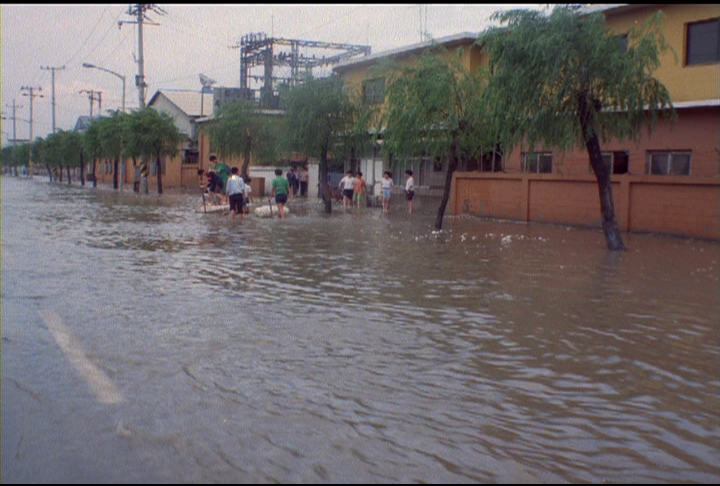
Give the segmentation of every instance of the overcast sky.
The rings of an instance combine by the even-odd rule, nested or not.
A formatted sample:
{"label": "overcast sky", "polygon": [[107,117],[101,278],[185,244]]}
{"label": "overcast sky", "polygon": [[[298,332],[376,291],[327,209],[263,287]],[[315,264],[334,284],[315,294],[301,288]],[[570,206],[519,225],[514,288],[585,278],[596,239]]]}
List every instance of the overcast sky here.
{"label": "overcast sky", "polygon": [[[376,53],[420,42],[424,31],[434,38],[465,32],[479,32],[490,24],[489,16],[496,10],[511,8],[507,5],[445,5],[423,4],[368,5],[348,4],[326,5],[195,5],[156,4],[164,10],[164,14],[149,12],[150,19],[158,25],[144,27],[145,80],[148,84],[146,102],[159,89],[200,89],[199,73],[203,73],[216,81],[215,86],[239,87],[240,50],[234,47],[243,35],[259,31],[280,38],[367,45]],[[137,24],[118,22],[134,20],[128,13],[129,4],[90,5],[15,5],[2,4],[2,141],[4,146],[13,135],[13,99],[16,104],[16,137],[21,140],[29,137],[30,99],[23,87],[32,87],[44,97],[33,97],[33,137],[44,137],[52,131],[52,77],[50,67],[62,68],[55,71],[56,129],[73,130],[78,116],[90,114],[89,91],[101,92],[103,111],[120,108],[122,100],[122,82],[120,78],[101,70],[82,68],[84,61],[126,76],[126,106],[128,110],[139,107],[135,78],[137,71]],[[545,8],[538,4],[524,4],[511,7]],[[97,115],[97,100],[92,111]]]}

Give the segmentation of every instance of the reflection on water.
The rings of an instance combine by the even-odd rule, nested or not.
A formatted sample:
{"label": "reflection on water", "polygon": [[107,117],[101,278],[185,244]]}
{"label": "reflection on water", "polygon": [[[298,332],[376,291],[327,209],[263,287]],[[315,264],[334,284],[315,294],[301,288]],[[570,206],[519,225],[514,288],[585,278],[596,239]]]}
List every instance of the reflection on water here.
{"label": "reflection on water", "polygon": [[[251,218],[234,225],[220,214],[196,214],[197,196],[184,194],[142,195],[5,178],[2,182],[3,330],[3,477],[4,481],[337,482],[717,482],[720,478],[718,342],[719,245],[714,242],[636,235],[626,235],[627,253],[608,254],[600,231],[447,217],[445,232],[432,232],[433,215],[406,215],[399,204],[389,216],[369,208],[336,211],[328,217],[314,201],[294,203],[292,216],[283,221]],[[125,401],[111,406],[97,403],[52,338],[39,312],[57,311],[91,360],[121,389]]]}

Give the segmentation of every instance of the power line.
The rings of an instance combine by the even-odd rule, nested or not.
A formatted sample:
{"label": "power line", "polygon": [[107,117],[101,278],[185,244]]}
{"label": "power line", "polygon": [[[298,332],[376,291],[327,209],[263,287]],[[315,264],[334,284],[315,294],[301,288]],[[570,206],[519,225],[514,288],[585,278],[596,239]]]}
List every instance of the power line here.
{"label": "power line", "polygon": [[87,44],[88,41],[93,34],[100,23],[105,14],[110,7],[109,4],[103,11],[90,33],[83,42],[82,44],[76,51],[65,63],[65,66],[69,64]]}

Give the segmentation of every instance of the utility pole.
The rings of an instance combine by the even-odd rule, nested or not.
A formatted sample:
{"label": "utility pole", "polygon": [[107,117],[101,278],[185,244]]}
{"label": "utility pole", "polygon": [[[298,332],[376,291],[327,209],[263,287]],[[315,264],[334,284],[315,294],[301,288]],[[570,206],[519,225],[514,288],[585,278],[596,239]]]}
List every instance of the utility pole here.
{"label": "utility pole", "polygon": [[36,90],[41,92],[41,87],[32,87],[22,86],[21,90],[24,96],[28,96],[30,99],[30,104],[29,108],[30,112],[29,125],[29,139],[31,143],[33,140],[33,99],[36,97],[44,98],[44,95],[35,93]]}
{"label": "utility pole", "polygon": [[145,24],[150,25],[160,25],[153,22],[147,17],[146,12],[150,10],[160,15],[164,15],[166,11],[154,4],[135,4],[129,6],[127,14],[136,17],[136,20],[130,21],[118,21],[119,28],[125,23],[138,24],[138,54],[137,58],[138,68],[138,72],[135,83],[138,89],[139,101],[139,109],[145,109],[145,90],[148,84],[145,82],[144,69],[143,38],[143,27]]}
{"label": "utility pole", "polygon": [[[90,101],[90,118],[92,121],[93,113],[93,108],[94,100],[97,99],[99,105],[99,113],[102,114],[101,109],[101,96],[102,92],[93,90],[82,90],[78,93],[88,93]],[[94,96],[97,94],[97,98]]]}
{"label": "utility pole", "polygon": [[[13,122],[13,138],[12,142],[13,146],[15,145],[17,140],[16,131],[16,108],[22,108],[22,105],[16,105],[15,99],[13,99],[12,108],[12,116],[11,118]],[[9,107],[11,105],[5,105]]]}
{"label": "utility pole", "polygon": [[41,66],[40,69],[43,70],[51,70],[52,90],[52,132],[55,133],[56,131],[56,118],[55,116],[56,112],[55,89],[55,70],[65,70],[64,64],[62,67],[51,67],[47,66],[45,67]]}

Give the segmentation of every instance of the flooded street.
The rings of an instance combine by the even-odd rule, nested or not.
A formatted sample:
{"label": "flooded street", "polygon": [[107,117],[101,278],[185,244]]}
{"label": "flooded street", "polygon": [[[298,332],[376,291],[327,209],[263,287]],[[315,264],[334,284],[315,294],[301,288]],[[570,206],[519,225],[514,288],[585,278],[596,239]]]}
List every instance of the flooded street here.
{"label": "flooded street", "polygon": [[146,195],[48,183],[42,176],[31,180],[2,177],[2,481],[7,482],[329,483],[426,482],[439,483],[720,482],[720,243],[646,235],[624,235],[629,252],[608,254],[601,231],[446,217],[444,232],[433,232],[434,207],[408,217],[402,197],[394,196],[389,216],[377,208],[335,209],[329,217],[317,201],[290,202],[291,215],[283,221],[251,217],[235,225],[219,214],[196,214],[200,194]]}

